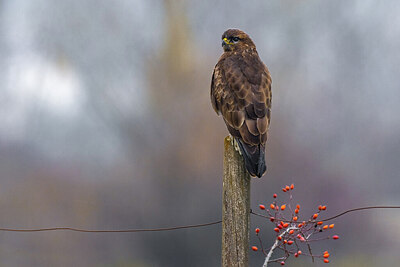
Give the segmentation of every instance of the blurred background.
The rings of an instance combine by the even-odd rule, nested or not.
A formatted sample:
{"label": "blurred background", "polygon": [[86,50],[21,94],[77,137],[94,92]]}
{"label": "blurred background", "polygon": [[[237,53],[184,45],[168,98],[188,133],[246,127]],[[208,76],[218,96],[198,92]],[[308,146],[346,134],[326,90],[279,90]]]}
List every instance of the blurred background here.
{"label": "blurred background", "polygon": [[[320,203],[328,206],[327,215],[333,215],[350,208],[375,204],[400,205],[400,171],[400,1],[356,1],[278,0],[261,1],[129,0],[59,0],[0,0],[0,215],[0,226],[22,228],[65,226],[95,229],[148,228],[200,223],[218,220],[221,216],[222,164],[223,138],[228,134],[223,121],[212,110],[209,94],[212,70],[222,52],[220,37],[227,28],[239,28],[250,34],[257,46],[260,56],[270,69],[273,80],[272,120],[267,150],[267,175],[252,182],[252,207],[272,201],[272,195],[286,184],[295,183],[295,200],[302,205],[303,215],[310,214]],[[67,232],[25,233],[0,232],[0,266],[220,266],[220,225],[205,228],[155,233],[120,234],[90,234]],[[319,243],[313,250],[317,253],[328,249],[332,255],[331,266],[396,266],[400,260],[400,212],[395,210],[375,210],[350,214],[336,220],[335,233],[341,237],[340,241]],[[274,235],[272,224],[252,216],[252,228],[259,226],[266,246],[272,242]],[[287,261],[288,266],[310,266],[311,258]],[[261,254],[251,252],[251,266],[261,266],[264,259]],[[257,242],[252,230],[252,245]]]}

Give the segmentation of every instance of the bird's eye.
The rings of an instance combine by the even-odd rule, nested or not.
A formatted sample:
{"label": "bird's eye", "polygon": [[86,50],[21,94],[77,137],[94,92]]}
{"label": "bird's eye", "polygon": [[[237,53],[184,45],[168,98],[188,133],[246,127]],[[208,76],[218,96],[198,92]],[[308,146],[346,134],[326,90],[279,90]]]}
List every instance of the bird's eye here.
{"label": "bird's eye", "polygon": [[237,42],[241,39],[238,37],[233,37],[232,40],[233,42]]}

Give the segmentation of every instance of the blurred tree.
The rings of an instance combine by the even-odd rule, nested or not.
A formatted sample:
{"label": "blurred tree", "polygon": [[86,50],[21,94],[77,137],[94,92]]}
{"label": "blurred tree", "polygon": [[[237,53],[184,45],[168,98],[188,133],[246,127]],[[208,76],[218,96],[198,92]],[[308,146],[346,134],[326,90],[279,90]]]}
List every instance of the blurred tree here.
{"label": "blurred tree", "polygon": [[175,109],[176,105],[183,101],[188,100],[188,96],[194,92],[188,86],[193,79],[194,74],[193,72],[196,68],[197,60],[196,43],[191,36],[188,19],[186,15],[186,1],[182,0],[177,1],[165,0],[164,3],[165,9],[164,30],[161,36],[157,39],[161,44],[160,54],[152,59],[148,72],[150,86],[149,87],[151,95],[151,105],[158,116],[164,119],[166,116],[170,116],[170,112],[176,113],[180,111]]}

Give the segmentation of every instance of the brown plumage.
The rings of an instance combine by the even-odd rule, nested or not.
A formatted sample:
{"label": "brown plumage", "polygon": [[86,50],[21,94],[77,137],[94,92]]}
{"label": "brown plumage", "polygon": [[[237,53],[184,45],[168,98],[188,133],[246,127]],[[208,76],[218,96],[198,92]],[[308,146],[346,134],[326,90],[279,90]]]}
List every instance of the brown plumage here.
{"label": "brown plumage", "polygon": [[227,126],[229,132],[235,139],[238,144],[244,158],[246,167],[251,175],[260,177],[266,172],[265,155],[265,147],[270,120],[271,100],[271,79],[269,71],[259,57],[254,44],[250,37],[243,31],[236,29],[229,29],[222,34],[222,44],[224,51],[214,69],[211,84],[211,99],[212,105],[217,114],[222,114],[224,120]]}

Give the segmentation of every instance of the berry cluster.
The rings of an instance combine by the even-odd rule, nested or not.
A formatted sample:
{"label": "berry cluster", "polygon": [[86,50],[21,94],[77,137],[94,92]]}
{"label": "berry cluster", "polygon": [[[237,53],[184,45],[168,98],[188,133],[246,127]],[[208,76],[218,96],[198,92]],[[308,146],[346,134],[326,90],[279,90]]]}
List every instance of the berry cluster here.
{"label": "berry cluster", "polygon": [[[285,265],[285,261],[292,255],[296,258],[301,255],[310,256],[314,262],[314,258],[321,258],[325,263],[329,263],[330,254],[327,250],[320,254],[313,254],[310,243],[317,241],[329,239],[339,239],[338,235],[325,235],[319,238],[315,238],[316,234],[325,233],[334,228],[334,224],[325,224],[322,220],[318,220],[321,213],[328,208],[323,205],[319,205],[317,211],[306,219],[300,221],[300,205],[298,204],[292,207],[292,191],[294,188],[294,183],[289,186],[285,186],[282,191],[289,194],[290,199],[288,204],[277,202],[277,194],[273,194],[273,201],[268,208],[264,205],[259,205],[259,209],[263,211],[263,215],[252,211],[253,214],[269,219],[274,225],[274,230],[276,233],[276,239],[271,248],[267,251],[263,248],[263,244],[260,235],[260,229],[256,227],[255,231],[260,243],[261,251],[266,257],[264,265],[266,267],[268,263],[275,262]],[[272,253],[277,249],[282,250],[284,254],[281,258],[271,259]],[[251,246],[253,251],[259,251],[258,246]],[[307,251],[306,253],[301,250],[304,247]]]}

